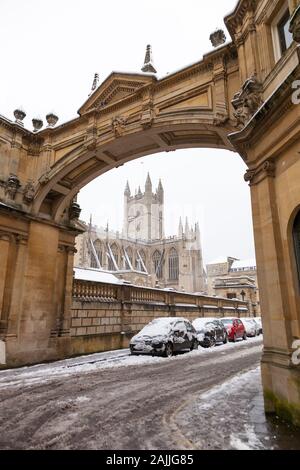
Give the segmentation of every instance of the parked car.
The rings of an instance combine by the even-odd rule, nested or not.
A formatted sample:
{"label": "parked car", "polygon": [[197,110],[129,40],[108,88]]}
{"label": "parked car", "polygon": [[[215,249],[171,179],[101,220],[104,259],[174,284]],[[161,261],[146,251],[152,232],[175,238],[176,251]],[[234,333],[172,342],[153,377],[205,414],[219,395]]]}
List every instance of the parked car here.
{"label": "parked car", "polygon": [[225,345],[228,341],[228,338],[226,329],[221,321],[217,319],[211,318],[198,318],[193,321],[193,325],[197,333],[197,339],[199,344],[203,347],[207,348],[212,347],[219,343],[224,343]]}
{"label": "parked car", "polygon": [[263,334],[263,330],[261,317],[255,317],[252,319],[256,322],[257,326],[258,324],[259,334]]}
{"label": "parked car", "polygon": [[247,336],[245,328],[241,320],[237,318],[222,318],[221,320],[225,327],[227,331],[229,341],[235,342],[239,339],[247,340]]}
{"label": "parked car", "polygon": [[254,320],[252,318],[248,317],[249,318],[241,318],[241,320],[245,327],[246,331],[247,337],[254,337],[258,335],[259,334],[259,330],[258,326]]}
{"label": "parked car", "polygon": [[152,321],[147,325],[136,335],[130,340],[130,348],[131,354],[137,355],[141,354],[160,355],[167,357],[171,356],[175,353],[180,351],[198,349],[198,344],[196,332],[191,322],[183,318],[167,317],[169,318],[159,318]]}

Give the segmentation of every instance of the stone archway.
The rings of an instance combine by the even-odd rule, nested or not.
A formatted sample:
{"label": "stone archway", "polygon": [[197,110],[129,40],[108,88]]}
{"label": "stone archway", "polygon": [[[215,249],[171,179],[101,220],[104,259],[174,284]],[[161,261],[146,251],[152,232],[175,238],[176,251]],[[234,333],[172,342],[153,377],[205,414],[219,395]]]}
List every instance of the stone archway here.
{"label": "stone archway", "polygon": [[[0,117],[0,159],[1,165],[0,202],[0,334],[7,347],[8,363],[17,365],[65,357],[70,353],[69,319],[72,288],[73,253],[75,236],[83,229],[78,220],[80,209],[75,199],[80,188],[104,172],[141,156],[180,148],[209,147],[233,150],[242,156],[248,167],[245,179],[250,184],[257,260],[265,336],[263,362],[263,377],[267,410],[286,414],[296,423],[300,423],[300,400],[299,369],[292,362],[292,339],[300,337],[300,292],[296,285],[288,235],[289,221],[300,201],[299,175],[300,167],[298,153],[300,141],[299,106],[294,106],[291,97],[294,83],[300,75],[298,47],[294,42],[276,64],[271,38],[272,22],[281,7],[289,6],[284,0],[274,2],[239,0],[235,9],[225,20],[232,42],[224,44],[207,54],[199,62],[158,80],[154,74],[128,74],[112,73],[79,109],[79,118],[55,128],[56,116],[48,117],[49,127],[39,131],[41,123],[35,122],[36,132],[31,132],[22,127],[22,113],[16,112],[16,123]],[[293,22],[294,33],[298,27],[297,8]],[[293,9],[300,2],[291,2]]]}

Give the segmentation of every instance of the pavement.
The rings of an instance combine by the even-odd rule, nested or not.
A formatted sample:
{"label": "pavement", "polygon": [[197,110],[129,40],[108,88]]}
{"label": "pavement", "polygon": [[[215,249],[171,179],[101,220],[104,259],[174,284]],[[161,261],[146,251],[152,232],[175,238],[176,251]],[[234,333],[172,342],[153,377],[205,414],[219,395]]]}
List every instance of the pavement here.
{"label": "pavement", "polygon": [[0,449],[80,449],[135,450],[240,449],[290,448],[300,449],[300,432],[275,419],[266,421],[263,411],[262,393],[259,368],[262,350],[262,338],[257,338],[243,342],[221,346],[208,350],[201,349],[171,358],[131,357],[128,350],[110,352],[30,367],[10,370],[0,372]]}

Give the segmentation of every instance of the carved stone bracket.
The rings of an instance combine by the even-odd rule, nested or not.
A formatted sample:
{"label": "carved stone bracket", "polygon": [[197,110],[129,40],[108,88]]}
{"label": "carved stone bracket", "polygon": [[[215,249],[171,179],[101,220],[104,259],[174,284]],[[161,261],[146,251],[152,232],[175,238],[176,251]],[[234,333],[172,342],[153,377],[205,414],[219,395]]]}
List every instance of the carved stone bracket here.
{"label": "carved stone bracket", "polygon": [[73,201],[70,206],[69,211],[69,217],[71,221],[74,220],[78,220],[80,216],[81,210],[80,206],[77,202]]}
{"label": "carved stone bracket", "polygon": [[245,181],[249,183],[250,186],[257,184],[267,177],[275,177],[276,166],[273,160],[269,159],[260,165],[255,169],[248,169],[244,177]]}
{"label": "carved stone bracket", "polygon": [[26,204],[30,204],[34,199],[35,193],[35,189],[33,183],[34,182],[29,181],[24,188],[23,193],[23,200]]}
{"label": "carved stone bracket", "polygon": [[151,128],[155,115],[155,113],[153,103],[151,100],[149,103],[144,106],[143,105],[142,112],[140,122],[142,127],[145,129]]}
{"label": "carved stone bracket", "polygon": [[115,137],[119,137],[123,135],[125,127],[126,127],[126,118],[121,116],[117,116],[113,118],[112,117],[111,126],[112,124],[112,129],[114,133]]}
{"label": "carved stone bracket", "polygon": [[233,96],[232,104],[235,110],[234,116],[237,121],[237,126],[245,126],[247,123],[262,104],[263,103],[262,96],[262,86],[255,75],[246,80],[240,91]]}
{"label": "carved stone bracket", "polygon": [[19,189],[21,185],[19,179],[14,175],[10,175],[8,179],[7,180],[5,187],[5,193],[10,199],[14,200],[18,190]]}
{"label": "carved stone bracket", "polygon": [[293,36],[294,41],[295,41],[298,43],[300,43],[300,6],[299,4],[292,15],[290,23],[290,29],[289,29]]}

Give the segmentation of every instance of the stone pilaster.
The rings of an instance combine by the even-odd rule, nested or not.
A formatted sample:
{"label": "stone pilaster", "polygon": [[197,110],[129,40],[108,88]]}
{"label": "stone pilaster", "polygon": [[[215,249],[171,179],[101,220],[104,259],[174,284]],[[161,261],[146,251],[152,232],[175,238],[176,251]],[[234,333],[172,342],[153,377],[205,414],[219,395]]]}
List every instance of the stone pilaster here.
{"label": "stone pilaster", "polygon": [[7,320],[4,316],[3,305],[7,275],[8,265],[9,253],[11,238],[10,234],[4,232],[0,232],[0,337],[6,331],[7,325]]}

